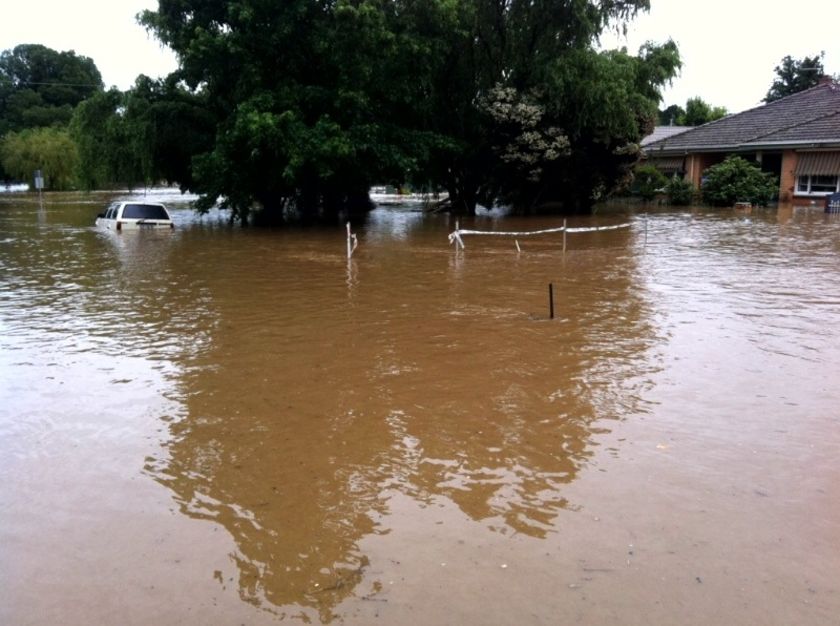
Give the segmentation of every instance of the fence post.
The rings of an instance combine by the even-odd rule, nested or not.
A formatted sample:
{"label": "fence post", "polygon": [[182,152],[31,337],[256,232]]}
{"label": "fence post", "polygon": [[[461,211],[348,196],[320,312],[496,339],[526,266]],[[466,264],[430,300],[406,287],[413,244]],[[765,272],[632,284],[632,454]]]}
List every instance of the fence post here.
{"label": "fence post", "polygon": [[550,319],[554,320],[554,302],[553,287],[553,283],[549,283],[549,307]]}
{"label": "fence post", "polygon": [[567,238],[567,233],[566,229],[567,225],[567,221],[564,217],[563,226],[563,251],[565,254],[566,250]]}
{"label": "fence post", "polygon": [[350,222],[347,222],[346,225],[347,239],[346,243],[347,249],[347,258],[350,259],[352,255],[352,246],[351,227]]}
{"label": "fence post", "polygon": [[347,240],[347,256],[348,260],[351,258],[353,253],[358,246],[358,240],[356,235],[351,232],[351,227],[350,222],[346,222]]}

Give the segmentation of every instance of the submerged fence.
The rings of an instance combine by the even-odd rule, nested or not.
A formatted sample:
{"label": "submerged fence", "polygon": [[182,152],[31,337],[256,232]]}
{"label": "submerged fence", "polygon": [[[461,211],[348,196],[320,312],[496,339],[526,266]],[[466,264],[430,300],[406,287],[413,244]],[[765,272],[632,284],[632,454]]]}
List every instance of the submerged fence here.
{"label": "submerged fence", "polygon": [[[455,243],[457,249],[465,250],[465,246],[462,237],[467,236],[523,237],[557,233],[563,233],[563,250],[566,250],[566,233],[577,233],[607,231],[628,228],[632,225],[628,222],[614,225],[594,227],[568,227],[565,218],[562,227],[529,231],[489,231],[461,229],[458,221],[456,221],[455,230],[448,235],[450,245]],[[356,234],[352,232],[350,222],[346,222],[346,253],[349,261],[358,246],[358,239]],[[647,220],[645,215],[644,223],[645,227],[645,237],[647,237]],[[514,240],[517,251],[521,251],[518,240]]]}
{"label": "submerged fence", "polygon": [[[490,236],[523,237],[555,233],[563,233],[563,245],[564,251],[566,246],[566,234],[571,233],[592,232],[612,230],[631,227],[630,222],[615,225],[596,227],[567,227],[565,219],[562,227],[530,231],[485,231],[464,229],[460,229],[459,222],[456,221],[456,227],[454,231],[448,235],[450,245],[455,243],[457,248],[465,249],[462,237],[469,235],[474,236]],[[519,249],[518,240],[514,240],[518,251]]]}

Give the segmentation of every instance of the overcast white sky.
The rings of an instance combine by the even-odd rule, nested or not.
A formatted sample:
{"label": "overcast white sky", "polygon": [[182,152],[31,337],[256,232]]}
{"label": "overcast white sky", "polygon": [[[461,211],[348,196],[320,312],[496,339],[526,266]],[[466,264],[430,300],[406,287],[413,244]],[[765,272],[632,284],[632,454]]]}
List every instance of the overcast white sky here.
{"label": "overcast white sky", "polygon": [[[666,92],[663,105],[676,104],[683,106],[689,97],[699,96],[711,104],[736,112],[759,105],[774,77],[773,69],[786,54],[799,58],[825,51],[824,65],[827,73],[840,74],[840,0],[797,0],[791,3],[775,0],[651,0],[652,10],[631,23],[627,37],[605,36],[602,41],[606,48],[625,45],[633,54],[645,40],[661,42],[671,38],[678,43],[683,60],[683,71]],[[24,43],[39,43],[57,50],[70,50],[93,59],[102,74],[105,85],[127,89],[141,72],[153,77],[165,75],[176,67],[175,55],[164,49],[136,23],[135,15],[144,9],[157,7],[157,0],[21,0],[6,7],[0,20],[0,51]]]}
{"label": "overcast white sky", "polygon": [[58,51],[73,50],[79,55],[91,57],[101,73],[106,87],[114,85],[123,90],[132,86],[137,76],[142,73],[154,78],[168,74],[177,67],[175,54],[164,48],[137,23],[136,15],[145,9],[157,9],[157,0],[18,0],[6,3],[0,23],[0,50],[10,49],[22,43],[38,43]]}
{"label": "overcast white sky", "polygon": [[774,69],[786,54],[799,59],[826,51],[823,63],[827,74],[840,74],[840,0],[797,0],[790,2],[773,0],[651,0],[651,10],[630,24],[627,37],[604,37],[601,42],[607,47],[625,46],[634,54],[646,40],[662,43],[670,38],[677,43],[683,63],[681,74],[665,92],[662,108],[673,103],[684,107],[688,98],[699,96],[712,105],[726,107],[731,114],[760,105],[775,77]]}

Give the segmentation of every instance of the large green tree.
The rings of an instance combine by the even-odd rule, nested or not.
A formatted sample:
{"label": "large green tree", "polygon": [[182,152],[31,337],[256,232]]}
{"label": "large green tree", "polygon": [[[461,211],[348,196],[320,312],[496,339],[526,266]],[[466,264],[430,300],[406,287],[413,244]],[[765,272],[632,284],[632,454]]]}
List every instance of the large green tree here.
{"label": "large green tree", "polygon": [[23,44],[0,53],[0,136],[10,131],[18,131],[28,128],[51,126],[66,126],[70,119],[74,108],[81,101],[102,89],[102,77],[91,58],[78,56],[72,51],[59,52],[38,44]]}
{"label": "large green tree", "polygon": [[[434,69],[428,126],[449,140],[431,154],[430,175],[447,189],[455,209],[472,212],[477,203],[509,202],[526,211],[547,203],[573,210],[585,209],[602,193],[613,187],[616,177],[624,177],[628,168],[615,163],[636,160],[632,144],[637,144],[651,125],[660,96],[652,87],[667,82],[679,66],[675,45],[645,47],[638,59],[621,52],[596,53],[593,43],[608,24],[624,24],[649,5],[646,1],[595,2],[544,0],[538,1],[468,0],[456,2],[455,25],[448,28],[441,40],[442,65]],[[541,161],[535,168],[530,159]]]}
{"label": "large green tree", "polygon": [[427,44],[403,36],[395,27],[397,5],[389,1],[335,2],[308,0],[267,3],[254,0],[195,2],[161,0],[158,12],[146,12],[142,20],[178,53],[182,61],[177,77],[203,96],[216,125],[212,148],[195,154],[195,178],[191,187],[203,195],[206,206],[218,198],[243,220],[254,206],[280,217],[288,209],[296,208],[308,213],[329,213],[366,203],[368,186],[382,177],[400,177],[416,163],[415,153],[421,152],[429,134],[410,122],[413,104],[422,101],[423,82],[412,83],[412,77],[430,53]]}
{"label": "large green tree", "polygon": [[[321,215],[365,204],[370,183],[406,181],[445,188],[455,209],[471,212],[479,202],[509,201],[525,205],[573,197],[564,207],[582,207],[611,188],[616,178],[625,176],[637,154],[637,143],[655,117],[659,86],[671,78],[679,64],[675,46],[646,47],[637,58],[623,52],[597,53],[592,45],[608,24],[622,24],[649,6],[647,0],[306,0],[267,3],[257,0],[160,0],[158,10],[143,13],[142,21],[178,54],[182,66],[171,79],[181,81],[203,99],[216,127],[210,148],[194,153],[191,188],[202,194],[204,207],[219,199],[243,220],[254,206],[278,215],[291,208]],[[505,107],[534,111],[534,117],[505,113]]]}
{"label": "large green tree", "polygon": [[824,56],[824,50],[817,55],[800,59],[795,59],[788,55],[782,58],[779,64],[774,69],[776,76],[764,99],[768,103],[807,89],[816,85],[824,74],[823,60]]}
{"label": "large green tree", "polygon": [[[645,45],[635,57],[624,51],[597,52],[589,47],[556,58],[543,84],[534,91],[544,112],[536,129],[549,136],[536,143],[548,145],[540,160],[524,155],[539,168],[525,172],[518,172],[508,167],[496,168],[494,178],[497,188],[496,198],[529,213],[544,210],[571,212],[588,211],[592,205],[628,183],[640,153],[639,140],[652,131],[657,111],[659,87],[673,75],[679,65],[676,46],[670,42],[663,46]],[[565,138],[566,148],[562,150],[556,138],[553,146],[548,140],[556,136]],[[533,130],[525,129],[524,138],[539,139]],[[509,144],[503,143],[505,150],[510,151]],[[500,152],[496,141],[493,151]]]}

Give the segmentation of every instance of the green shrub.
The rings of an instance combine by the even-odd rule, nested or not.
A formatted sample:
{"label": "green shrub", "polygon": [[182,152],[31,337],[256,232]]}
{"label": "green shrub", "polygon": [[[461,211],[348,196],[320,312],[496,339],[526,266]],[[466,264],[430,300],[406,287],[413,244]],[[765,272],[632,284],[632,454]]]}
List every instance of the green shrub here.
{"label": "green shrub", "polygon": [[702,187],[702,194],[704,201],[714,206],[731,206],[738,202],[749,202],[756,205],[766,205],[777,192],[777,185],[772,175],[762,172],[759,167],[738,156],[729,156],[722,162],[707,169],[704,173],[705,178]]}
{"label": "green shrub", "polygon": [[654,198],[657,192],[663,188],[667,182],[667,178],[657,169],[651,165],[641,165],[635,168],[632,189],[634,193],[639,195],[642,199],[648,201]]}
{"label": "green shrub", "polygon": [[695,194],[695,190],[692,184],[688,181],[681,178],[675,174],[668,182],[665,187],[665,191],[668,197],[669,204],[679,206],[685,206],[693,203]]}

